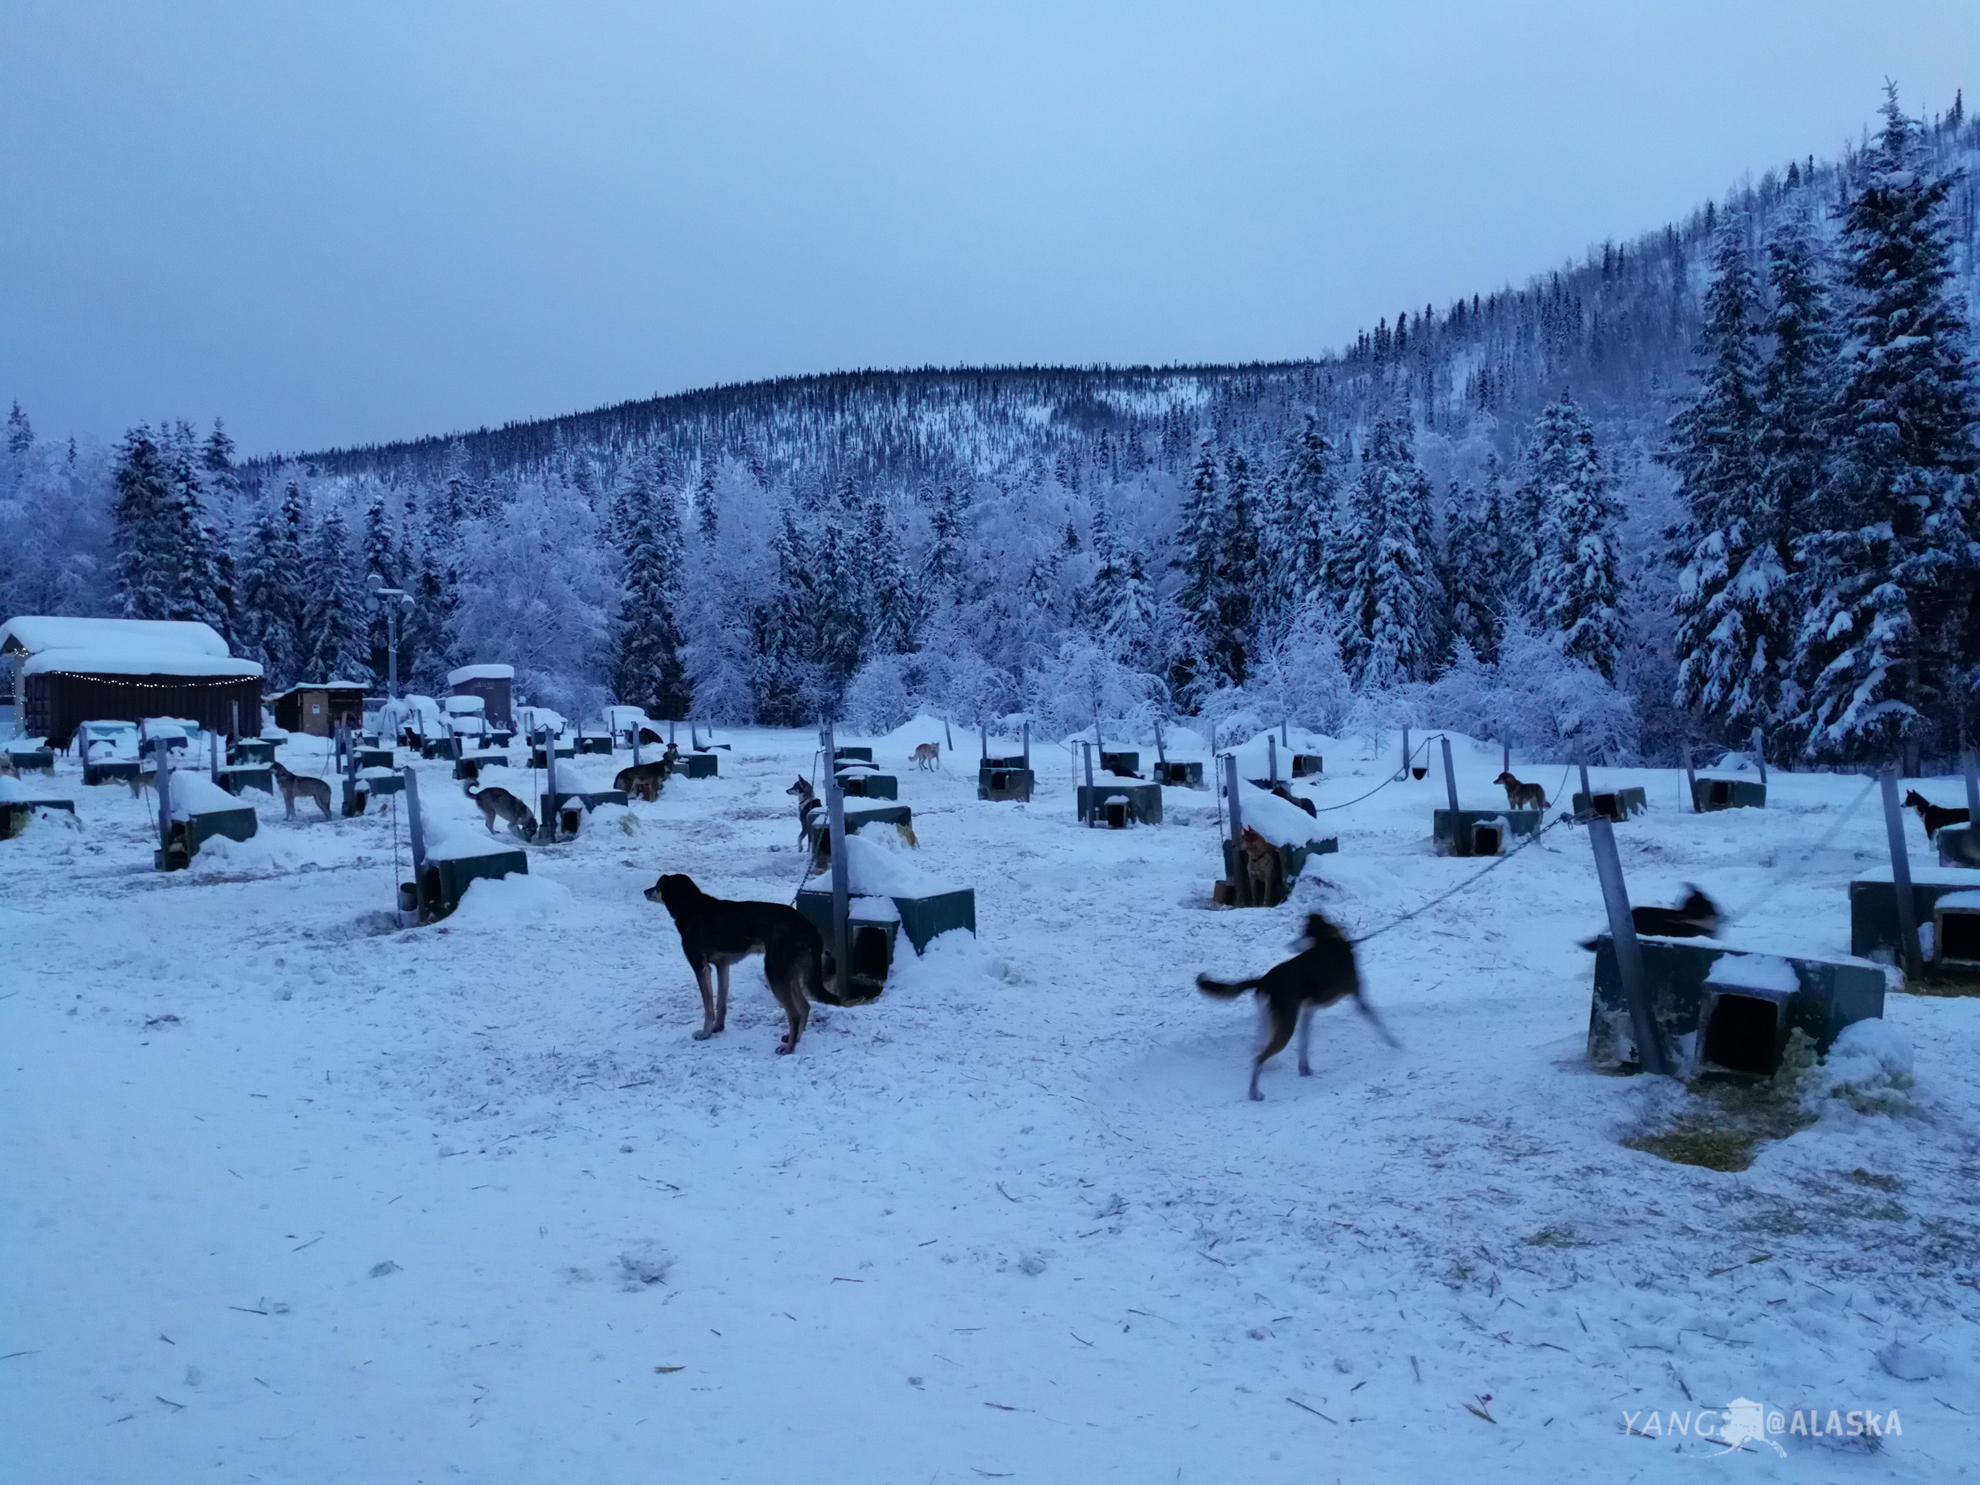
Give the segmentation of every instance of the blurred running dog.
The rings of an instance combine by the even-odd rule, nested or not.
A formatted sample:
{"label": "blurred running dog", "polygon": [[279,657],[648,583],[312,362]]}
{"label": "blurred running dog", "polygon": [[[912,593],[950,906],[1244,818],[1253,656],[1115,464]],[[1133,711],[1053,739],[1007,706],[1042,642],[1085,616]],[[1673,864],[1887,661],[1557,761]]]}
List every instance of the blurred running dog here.
{"label": "blurred running dog", "polygon": [[[693,969],[704,1006],[704,1024],[693,1039],[703,1040],[725,1030],[730,966],[752,955],[764,954],[764,972],[770,989],[787,1015],[788,1029],[777,1048],[779,1055],[793,1052],[808,1021],[811,1002],[840,1003],[827,987],[827,959],[819,931],[794,908],[774,902],[721,900],[705,894],[686,874],[665,874],[642,895],[665,906],[676,924],[685,956]],[[711,992],[710,968],[715,969],[717,989]]]}
{"label": "blurred running dog", "polygon": [[1545,810],[1548,806],[1542,785],[1523,783],[1506,770],[1493,781],[1505,788],[1508,799],[1508,807],[1513,810],[1528,809]]}
{"label": "blurred running dog", "polygon": [[481,809],[488,831],[494,835],[496,818],[502,819],[516,835],[526,841],[533,841],[538,830],[538,822],[523,801],[507,790],[498,786],[479,786],[475,781],[464,784],[464,794]]}
{"label": "blurred running dog", "polygon": [[[1716,903],[1695,885],[1687,884],[1687,896],[1674,908],[1642,906],[1632,908],[1631,917],[1635,932],[1640,935],[1662,937],[1717,937],[1722,916]],[[1598,940],[1591,939],[1581,944],[1584,949],[1595,950]]]}
{"label": "blurred running dog", "polygon": [[277,760],[271,764],[272,774],[285,803],[285,818],[293,820],[296,810],[296,801],[299,796],[310,799],[321,809],[326,820],[331,819],[331,790],[327,781],[317,777],[293,773]]}
{"label": "blurred running dog", "polygon": [[1312,1013],[1345,997],[1352,996],[1358,1009],[1391,1046],[1399,1045],[1364,998],[1352,944],[1321,914],[1308,915],[1298,954],[1259,977],[1229,983],[1198,975],[1198,989],[1218,999],[1233,999],[1248,990],[1256,990],[1270,1027],[1267,1043],[1254,1059],[1248,1097],[1262,1102],[1259,1079],[1263,1064],[1284,1049],[1297,1030],[1299,1034],[1298,1067],[1301,1076],[1311,1076],[1309,1055]]}

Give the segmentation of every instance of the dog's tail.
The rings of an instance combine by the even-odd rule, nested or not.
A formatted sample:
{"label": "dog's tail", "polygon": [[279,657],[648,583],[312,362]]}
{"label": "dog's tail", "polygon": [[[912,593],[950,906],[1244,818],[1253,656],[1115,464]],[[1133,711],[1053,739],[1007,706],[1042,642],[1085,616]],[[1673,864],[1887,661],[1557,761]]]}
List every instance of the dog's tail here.
{"label": "dog's tail", "polygon": [[478,781],[470,780],[464,783],[463,787],[465,796],[471,800],[476,798],[480,788]]}
{"label": "dog's tail", "polygon": [[1206,975],[1197,976],[1197,987],[1204,993],[1219,999],[1233,999],[1248,991],[1255,990],[1259,982],[1256,978],[1233,982],[1218,981]]}
{"label": "dog's tail", "polygon": [[809,982],[808,995],[815,1002],[837,1006],[843,1003],[830,987],[836,978],[836,960],[829,950],[824,948],[822,942],[814,944],[808,970]]}

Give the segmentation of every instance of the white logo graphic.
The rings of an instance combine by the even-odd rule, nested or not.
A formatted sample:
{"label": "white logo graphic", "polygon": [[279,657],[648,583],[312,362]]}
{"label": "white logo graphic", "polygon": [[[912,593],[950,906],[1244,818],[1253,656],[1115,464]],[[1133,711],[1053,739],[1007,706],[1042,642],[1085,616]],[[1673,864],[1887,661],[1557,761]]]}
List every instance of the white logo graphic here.
{"label": "white logo graphic", "polygon": [[1779,1443],[1768,1436],[1765,1405],[1742,1397],[1732,1400],[1722,1411],[1717,1437],[1727,1446],[1722,1452],[1740,1450],[1750,1443],[1765,1443],[1784,1459],[1786,1452]]}

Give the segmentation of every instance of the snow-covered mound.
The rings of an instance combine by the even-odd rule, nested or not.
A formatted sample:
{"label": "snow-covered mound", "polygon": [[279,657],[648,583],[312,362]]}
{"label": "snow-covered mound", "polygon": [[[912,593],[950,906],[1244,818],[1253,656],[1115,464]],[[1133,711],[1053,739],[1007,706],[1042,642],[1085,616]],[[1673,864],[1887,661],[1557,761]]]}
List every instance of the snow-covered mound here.
{"label": "snow-covered mound", "polygon": [[176,820],[185,820],[197,814],[246,808],[242,800],[216,785],[203,773],[187,769],[174,771],[171,776],[172,798],[172,817]]}
{"label": "snow-covered mound", "polygon": [[[864,832],[845,836],[849,888],[853,895],[895,898],[922,898],[960,890],[917,866],[906,854],[908,849],[894,831],[882,830],[869,840]],[[811,879],[811,885],[829,884],[829,870]]]}
{"label": "snow-covered mound", "polygon": [[1275,846],[1306,846],[1329,837],[1330,832],[1324,829],[1317,818],[1274,794],[1242,780],[1239,786],[1240,812],[1244,826],[1254,830]]}

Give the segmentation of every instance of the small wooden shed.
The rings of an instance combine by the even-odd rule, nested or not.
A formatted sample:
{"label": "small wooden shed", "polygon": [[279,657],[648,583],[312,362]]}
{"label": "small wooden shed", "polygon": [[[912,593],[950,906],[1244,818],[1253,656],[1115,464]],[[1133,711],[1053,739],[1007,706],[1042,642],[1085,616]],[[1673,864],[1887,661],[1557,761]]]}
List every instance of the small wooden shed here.
{"label": "small wooden shed", "polygon": [[0,704],[12,701],[17,730],[27,737],[46,737],[52,746],[65,748],[79,725],[89,721],[139,721],[163,716],[193,721],[205,729],[231,735],[256,736],[260,733],[262,666],[230,655],[225,639],[205,623],[54,616],[20,616],[0,627]]}
{"label": "small wooden shed", "polygon": [[478,697],[485,703],[483,713],[491,729],[507,732],[514,730],[513,707],[514,667],[506,664],[475,664],[455,669],[448,674],[450,695]]}
{"label": "small wooden shed", "polygon": [[341,680],[331,680],[318,683],[301,683],[271,698],[277,725],[286,731],[324,737],[333,736],[339,726],[347,725],[355,730],[362,728],[365,687],[359,683]]}

